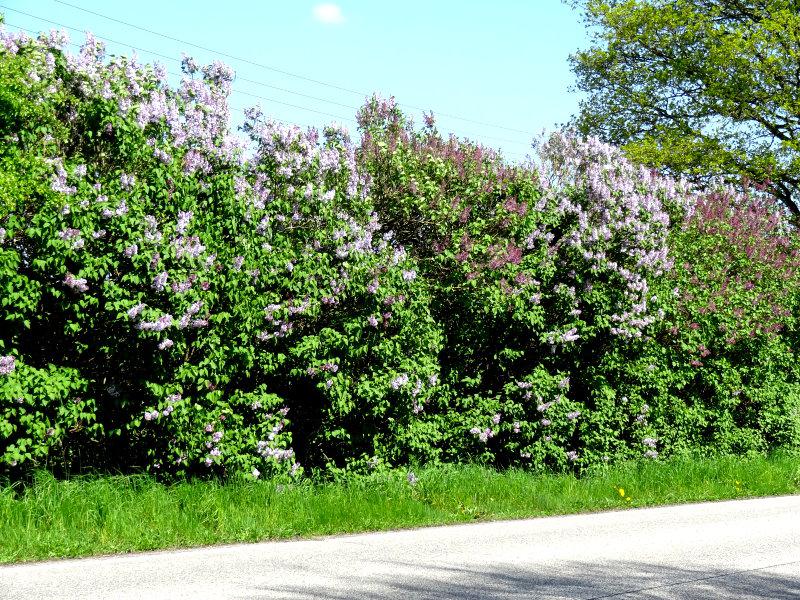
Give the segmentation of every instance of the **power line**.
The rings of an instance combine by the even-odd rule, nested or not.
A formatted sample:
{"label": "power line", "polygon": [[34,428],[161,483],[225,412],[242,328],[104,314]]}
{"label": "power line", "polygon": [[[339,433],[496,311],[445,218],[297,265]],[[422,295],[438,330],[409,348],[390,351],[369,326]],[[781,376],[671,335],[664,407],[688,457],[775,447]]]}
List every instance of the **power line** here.
{"label": "power line", "polygon": [[[224,57],[288,76],[364,97],[369,97],[369,94],[281,69],[204,46],[156,31],[113,17],[72,4],[63,0],[52,0],[58,3],[92,15],[154,35]],[[457,115],[434,111],[441,116],[484,126],[531,135],[537,135],[532,132],[464,117]],[[430,110],[420,107],[402,103],[397,103],[402,106],[421,111]]]}
{"label": "power line", "polygon": [[[290,103],[275,99],[238,90],[232,90],[236,93],[252,96],[294,108],[311,112],[334,118],[343,121],[355,123],[353,119],[339,115]],[[103,36],[98,35],[96,38],[122,46],[127,46],[134,50],[152,55],[173,62],[181,63],[181,61],[172,57],[153,51],[122,42]],[[52,20],[0,5],[0,7],[11,11],[73,31],[83,33],[80,29],[63,24]],[[299,94],[304,96],[322,101],[326,101],[325,99]],[[260,83],[253,80],[247,80],[253,83]],[[347,108],[358,110],[354,107],[347,106]]]}
{"label": "power line", "polygon": [[[355,124],[356,120],[331,113],[291,103],[242,90],[232,89],[231,92],[264,100],[270,102],[314,113]],[[96,35],[98,39],[164,59],[164,60],[176,63],[182,63],[179,59],[151,50],[139,47],[104,36]],[[301,93],[253,80],[237,76],[238,80],[275,89],[308,98],[339,105],[354,110],[359,110],[356,107]],[[75,32],[86,33],[81,29],[5,6],[0,5],[4,9]],[[507,143],[524,144],[523,142],[483,135],[478,137]],[[26,31],[34,36],[39,34],[24,27],[5,22],[8,25]],[[507,155],[524,156],[521,152],[505,151]],[[176,72],[166,71],[171,75],[180,76]],[[69,43],[73,47],[80,48],[79,44]],[[280,119],[275,119],[286,124],[293,124]],[[244,113],[241,109],[232,109],[237,112]]]}

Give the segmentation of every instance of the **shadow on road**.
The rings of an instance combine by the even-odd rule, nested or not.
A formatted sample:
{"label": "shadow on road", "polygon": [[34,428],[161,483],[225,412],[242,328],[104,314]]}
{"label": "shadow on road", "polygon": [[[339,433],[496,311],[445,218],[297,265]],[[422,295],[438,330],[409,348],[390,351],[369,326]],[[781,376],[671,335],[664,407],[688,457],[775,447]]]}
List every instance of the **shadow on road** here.
{"label": "shadow on road", "polygon": [[[375,577],[362,579],[357,589],[329,591],[277,586],[254,588],[241,598],[257,599],[262,596],[275,597],[275,593],[287,599],[339,600],[346,598],[380,599],[403,598],[419,600],[450,599],[540,599],[601,600],[613,598],[659,600],[746,600],[750,599],[793,600],[800,598],[800,575],[786,575],[787,570],[800,574],[800,561],[780,567],[746,571],[699,571],[632,562],[618,562],[601,567],[570,563],[570,572],[547,572],[510,566],[506,568],[479,570],[436,567],[437,572],[443,574],[435,578],[421,573],[417,577],[399,580],[395,577]],[[395,562],[399,568],[415,566]]]}

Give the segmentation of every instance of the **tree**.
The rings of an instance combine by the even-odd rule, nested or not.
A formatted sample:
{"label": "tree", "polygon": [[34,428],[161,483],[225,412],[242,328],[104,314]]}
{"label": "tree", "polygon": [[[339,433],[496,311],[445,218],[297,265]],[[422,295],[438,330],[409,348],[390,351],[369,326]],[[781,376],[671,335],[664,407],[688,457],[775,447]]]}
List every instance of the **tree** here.
{"label": "tree", "polygon": [[800,219],[800,0],[571,0],[573,7],[583,9],[586,23],[592,30],[591,48],[571,55],[571,65],[577,77],[577,87],[587,95],[573,124],[583,134],[595,134],[605,141],[622,146],[632,160],[700,182],[716,177],[762,184],[783,203],[796,221]]}

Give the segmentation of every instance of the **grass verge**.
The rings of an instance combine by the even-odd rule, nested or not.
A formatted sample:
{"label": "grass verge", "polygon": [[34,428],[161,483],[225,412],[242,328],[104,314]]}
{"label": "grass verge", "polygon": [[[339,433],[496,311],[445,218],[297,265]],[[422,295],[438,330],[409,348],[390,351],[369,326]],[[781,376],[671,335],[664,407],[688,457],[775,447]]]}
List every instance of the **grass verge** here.
{"label": "grass verge", "polygon": [[569,475],[537,475],[518,470],[496,471],[473,465],[434,467],[416,470],[417,483],[410,485],[405,473],[391,473],[333,483],[279,485],[273,482],[245,482],[225,484],[197,481],[165,486],[145,476],[91,478],[60,481],[41,473],[35,484],[22,490],[0,489],[0,559],[2,563],[308,536],[393,529],[479,520],[518,518],[701,501],[800,493],[800,458],[796,453],[781,452],[762,457],[715,457],[627,463],[595,470],[579,478]]}

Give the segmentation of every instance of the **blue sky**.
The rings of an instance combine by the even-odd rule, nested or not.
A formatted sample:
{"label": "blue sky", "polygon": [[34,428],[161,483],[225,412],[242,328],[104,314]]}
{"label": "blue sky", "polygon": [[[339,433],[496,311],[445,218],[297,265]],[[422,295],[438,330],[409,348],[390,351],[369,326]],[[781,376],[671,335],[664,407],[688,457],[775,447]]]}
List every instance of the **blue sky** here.
{"label": "blue sky", "polygon": [[[179,64],[144,51],[155,52],[179,60],[183,51],[203,62],[221,58],[238,72],[231,103],[235,110],[258,103],[275,118],[303,125],[320,125],[337,120],[355,131],[354,114],[366,95],[375,91],[392,96],[420,123],[420,108],[433,110],[440,131],[454,133],[500,149],[511,159],[521,159],[529,150],[532,136],[566,121],[577,110],[578,94],[568,90],[574,81],[567,62],[568,54],[588,44],[580,16],[559,0],[500,0],[496,2],[440,0],[406,0],[400,3],[371,0],[330,2],[229,0],[222,2],[175,0],[116,2],[97,0],[0,0],[9,28],[22,27],[36,32],[56,27],[52,22],[77,29],[68,31],[73,42],[80,42],[86,29],[107,40],[110,53],[130,55],[135,46],[142,61],[161,61],[172,72],[179,73]],[[91,11],[262,65],[350,90],[346,91],[195,48],[85,11]]]}

